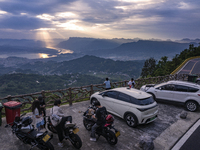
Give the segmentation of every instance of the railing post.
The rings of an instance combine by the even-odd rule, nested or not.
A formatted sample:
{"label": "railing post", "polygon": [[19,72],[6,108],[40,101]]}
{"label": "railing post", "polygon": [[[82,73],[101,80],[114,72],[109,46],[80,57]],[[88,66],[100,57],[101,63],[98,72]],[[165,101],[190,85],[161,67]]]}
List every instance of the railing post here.
{"label": "railing post", "polygon": [[11,95],[8,95],[7,98],[8,101],[11,101]]}
{"label": "railing post", "polygon": [[90,97],[94,92],[93,85],[91,83],[91,87],[90,85],[91,88],[90,93]]}
{"label": "railing post", "polygon": [[69,106],[72,106],[72,90],[73,89],[69,88]]}
{"label": "railing post", "polygon": [[43,90],[42,89],[41,93],[44,100],[45,100],[45,91]]}

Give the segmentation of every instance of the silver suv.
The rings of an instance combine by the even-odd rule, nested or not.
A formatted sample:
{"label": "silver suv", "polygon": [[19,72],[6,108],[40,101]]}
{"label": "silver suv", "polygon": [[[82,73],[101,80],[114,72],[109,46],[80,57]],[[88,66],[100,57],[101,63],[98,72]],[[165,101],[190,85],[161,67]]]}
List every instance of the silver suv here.
{"label": "silver suv", "polygon": [[179,104],[183,104],[186,108],[187,110],[192,111],[192,112],[197,110],[199,108],[200,102],[200,85],[197,85],[199,84],[183,81],[170,81],[156,85],[146,85],[142,86],[140,90],[141,90],[153,95],[153,96],[156,101],[169,102],[167,103],[171,102]]}

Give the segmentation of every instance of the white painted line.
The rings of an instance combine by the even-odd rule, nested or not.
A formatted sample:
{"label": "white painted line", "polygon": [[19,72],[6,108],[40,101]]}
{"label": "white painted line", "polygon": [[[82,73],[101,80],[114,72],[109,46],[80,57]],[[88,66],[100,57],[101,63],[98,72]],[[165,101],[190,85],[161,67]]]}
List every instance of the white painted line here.
{"label": "white painted line", "polygon": [[200,120],[198,120],[186,133],[176,144],[171,150],[177,150],[181,148],[182,146],[192,134],[199,126],[200,124]]}

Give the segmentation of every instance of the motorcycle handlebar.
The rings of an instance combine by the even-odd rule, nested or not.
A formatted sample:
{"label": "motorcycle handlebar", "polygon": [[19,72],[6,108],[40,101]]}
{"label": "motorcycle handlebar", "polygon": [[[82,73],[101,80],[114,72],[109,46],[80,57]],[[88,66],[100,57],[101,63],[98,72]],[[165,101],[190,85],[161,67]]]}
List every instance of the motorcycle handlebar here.
{"label": "motorcycle handlebar", "polygon": [[[6,128],[15,122],[16,121],[10,123],[5,125],[5,129]],[[27,114],[25,113],[21,115],[20,118],[21,120],[21,117],[25,116]]]}

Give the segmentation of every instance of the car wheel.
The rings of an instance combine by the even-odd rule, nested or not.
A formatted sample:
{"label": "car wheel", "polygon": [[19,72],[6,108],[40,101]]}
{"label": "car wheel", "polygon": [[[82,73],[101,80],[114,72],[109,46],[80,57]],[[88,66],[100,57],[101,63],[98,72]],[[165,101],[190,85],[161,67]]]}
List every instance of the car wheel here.
{"label": "car wheel", "polygon": [[95,98],[92,98],[91,103],[92,104],[93,104],[97,101],[99,101]]}
{"label": "car wheel", "polygon": [[135,115],[131,113],[130,113],[125,116],[125,120],[128,126],[132,127],[136,127],[138,123],[137,117]]}
{"label": "car wheel", "polygon": [[192,112],[196,111],[198,108],[198,104],[194,101],[190,101],[186,102],[186,106],[185,104],[187,110],[188,110]]}

